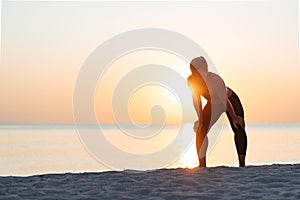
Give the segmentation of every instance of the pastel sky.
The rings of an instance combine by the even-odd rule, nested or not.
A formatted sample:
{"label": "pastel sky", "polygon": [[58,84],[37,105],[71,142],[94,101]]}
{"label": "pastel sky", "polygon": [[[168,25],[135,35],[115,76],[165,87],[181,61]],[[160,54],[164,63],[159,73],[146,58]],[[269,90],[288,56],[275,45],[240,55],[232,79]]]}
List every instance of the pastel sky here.
{"label": "pastel sky", "polygon": [[[299,38],[298,5],[297,0],[284,1],[280,0],[269,1],[211,1],[189,2],[101,2],[97,1],[89,2],[29,1],[2,1],[1,37],[0,100],[0,124],[66,124],[73,123],[72,99],[75,82],[82,65],[92,51],[105,41],[118,34],[135,29],[144,28],[158,28],[171,30],[184,35],[198,43],[207,53],[227,85],[234,89],[239,95],[245,108],[247,123],[300,123],[299,62]],[[168,123],[176,123],[181,120],[191,122],[196,119],[191,100],[179,106],[174,95],[157,86],[149,86],[133,96],[128,107],[132,120],[138,123],[149,123],[149,114],[152,106],[159,104],[166,109]],[[160,62],[169,66],[186,78],[189,73],[189,64],[173,56],[160,52],[147,51],[129,55],[109,70],[116,70],[118,65],[123,67],[119,74],[105,75],[101,81],[107,81],[106,95],[102,96],[96,90],[95,95],[95,112],[97,116],[102,118],[103,123],[114,123],[110,107],[110,99],[113,86],[121,75],[133,68],[133,64],[139,63],[141,56],[148,57],[146,63],[151,63],[151,58],[156,59],[154,63]],[[187,109],[191,111],[189,116],[184,119],[179,119],[180,109]],[[144,100],[151,97],[161,100],[156,102]]]}

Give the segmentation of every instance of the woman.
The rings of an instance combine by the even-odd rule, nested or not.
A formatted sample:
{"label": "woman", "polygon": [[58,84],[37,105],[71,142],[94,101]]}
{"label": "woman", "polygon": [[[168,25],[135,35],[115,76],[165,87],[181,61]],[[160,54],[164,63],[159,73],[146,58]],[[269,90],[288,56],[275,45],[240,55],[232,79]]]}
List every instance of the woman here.
{"label": "woman", "polygon": [[[231,89],[226,87],[224,82],[221,77],[214,73],[208,72],[208,66],[206,60],[202,57],[197,57],[190,62],[190,67],[192,75],[188,77],[188,83],[192,90],[193,96],[193,103],[198,116],[198,121],[195,122],[194,127],[196,134],[196,146],[199,162],[199,167],[206,167],[207,135],[210,129],[219,118],[224,111],[227,115],[230,121],[231,126],[235,134],[235,142],[239,158],[239,166],[245,166],[245,159],[247,144],[247,138],[245,130],[244,115],[243,108],[238,97]],[[202,108],[201,96],[207,100],[207,104]]]}

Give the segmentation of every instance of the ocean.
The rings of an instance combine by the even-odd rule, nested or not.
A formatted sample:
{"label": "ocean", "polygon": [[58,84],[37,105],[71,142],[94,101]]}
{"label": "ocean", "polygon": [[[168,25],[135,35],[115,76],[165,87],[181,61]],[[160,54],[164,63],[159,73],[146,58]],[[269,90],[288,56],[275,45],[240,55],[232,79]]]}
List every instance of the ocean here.
{"label": "ocean", "polygon": [[[128,125],[123,127],[109,126],[101,126],[87,125],[79,127],[79,132],[74,125],[0,125],[0,176],[26,176],[38,174],[59,173],[69,173],[96,172],[127,169],[148,170],[162,168],[180,168],[197,166],[197,158],[195,148],[195,137],[191,124],[184,124],[180,126],[152,127],[142,134],[138,133],[145,127],[133,127]],[[247,126],[248,145],[246,161],[246,165],[291,164],[300,163],[300,124],[251,124]],[[207,156],[207,166],[238,166],[238,161],[233,139],[234,135],[226,123],[222,128],[211,134]]]}

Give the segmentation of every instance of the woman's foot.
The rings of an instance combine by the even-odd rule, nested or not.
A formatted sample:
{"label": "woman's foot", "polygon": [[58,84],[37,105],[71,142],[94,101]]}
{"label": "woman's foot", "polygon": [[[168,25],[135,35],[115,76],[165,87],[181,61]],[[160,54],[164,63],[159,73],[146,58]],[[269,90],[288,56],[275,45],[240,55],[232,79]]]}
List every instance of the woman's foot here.
{"label": "woman's foot", "polygon": [[240,168],[241,167],[245,167],[245,156],[247,155],[238,155],[239,163]]}
{"label": "woman's foot", "polygon": [[206,157],[202,158],[200,158],[199,161],[199,166],[197,167],[202,167],[200,168],[205,167],[206,167]]}

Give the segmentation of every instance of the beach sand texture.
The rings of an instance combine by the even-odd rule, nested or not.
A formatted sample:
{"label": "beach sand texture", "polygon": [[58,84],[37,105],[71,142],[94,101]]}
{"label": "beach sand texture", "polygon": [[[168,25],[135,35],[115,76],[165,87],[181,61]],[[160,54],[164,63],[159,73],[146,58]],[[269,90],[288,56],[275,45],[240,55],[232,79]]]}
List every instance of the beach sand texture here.
{"label": "beach sand texture", "polygon": [[62,174],[52,174],[38,175],[26,177],[0,177],[0,199],[142,199],[246,199],[300,199],[300,164],[289,165],[289,164],[278,165],[253,166],[249,166],[245,168],[229,167],[221,167],[186,169],[165,169],[145,171],[126,170],[117,172],[115,171],[95,173],[82,173],[74,174],[70,173]]}

